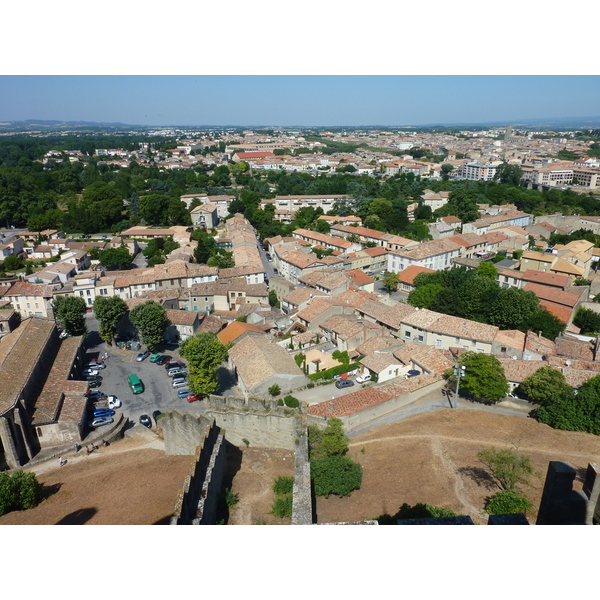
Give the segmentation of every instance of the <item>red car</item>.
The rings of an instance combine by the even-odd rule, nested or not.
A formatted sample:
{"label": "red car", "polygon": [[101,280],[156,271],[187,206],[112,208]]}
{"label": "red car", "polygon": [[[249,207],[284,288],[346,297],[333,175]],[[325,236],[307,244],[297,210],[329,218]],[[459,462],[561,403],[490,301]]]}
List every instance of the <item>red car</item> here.
{"label": "red car", "polygon": [[187,401],[189,402],[200,401],[201,399],[202,398],[194,394],[189,394],[187,397]]}

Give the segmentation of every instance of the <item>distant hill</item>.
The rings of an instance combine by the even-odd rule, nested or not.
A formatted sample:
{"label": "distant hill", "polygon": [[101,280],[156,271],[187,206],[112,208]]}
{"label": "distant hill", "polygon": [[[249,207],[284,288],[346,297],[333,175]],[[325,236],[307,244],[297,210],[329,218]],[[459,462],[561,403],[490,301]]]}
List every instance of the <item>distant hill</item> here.
{"label": "distant hill", "polygon": [[[378,124],[361,125],[329,126],[325,124],[314,126],[290,125],[268,126],[277,129],[288,129],[292,127],[302,130],[327,128],[331,130],[350,129],[410,129],[417,128],[421,129],[436,128],[479,128],[512,126],[516,128],[528,128],[556,130],[583,129],[595,129],[600,128],[600,116],[581,117],[538,118],[480,122],[443,122],[419,124],[376,125]],[[210,125],[198,124],[194,125],[170,124],[141,125],[118,122],[72,121],[30,119],[22,121],[0,121],[0,132],[25,131],[68,131],[79,130],[83,131],[132,130],[146,130],[159,128],[180,129],[206,129],[225,128],[236,129],[248,127],[256,130],[267,126],[261,125]]]}

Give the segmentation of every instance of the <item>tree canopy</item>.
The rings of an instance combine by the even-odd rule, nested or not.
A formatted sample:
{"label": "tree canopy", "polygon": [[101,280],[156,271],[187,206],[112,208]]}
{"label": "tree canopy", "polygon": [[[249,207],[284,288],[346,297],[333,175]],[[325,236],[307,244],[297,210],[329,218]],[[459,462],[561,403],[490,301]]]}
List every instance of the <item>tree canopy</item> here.
{"label": "tree canopy", "polygon": [[59,295],[55,298],[53,303],[55,316],[57,321],[65,331],[74,336],[80,336],[87,334],[87,328],[84,315],[87,309],[86,301],[81,297]]}
{"label": "tree canopy", "polygon": [[496,480],[498,487],[502,490],[515,490],[516,484],[520,482],[527,483],[531,475],[535,473],[533,467],[529,458],[512,449],[498,449],[494,447],[480,451],[476,456],[483,464],[489,468],[491,474]]}
{"label": "tree canopy", "polygon": [[112,344],[112,340],[116,336],[118,329],[118,324],[128,312],[128,307],[124,300],[118,296],[104,297],[106,296],[97,296],[93,305],[93,311],[100,324],[100,329],[99,333],[101,338],[107,343]]}
{"label": "tree canopy", "polygon": [[[507,395],[509,389],[509,385],[506,379],[503,367],[500,362],[495,356],[467,351],[462,354],[457,364],[465,367],[464,374],[461,379],[460,386],[478,399],[490,402],[496,402]],[[444,375],[451,381],[455,381],[453,369],[448,369]]]}
{"label": "tree canopy", "polygon": [[191,391],[203,397],[209,396],[217,391],[218,385],[217,369],[223,361],[227,358],[228,348],[219,340],[215,334],[208,332],[202,332],[188,338],[180,344],[180,353],[188,362],[188,380]]}
{"label": "tree canopy", "polygon": [[149,300],[137,306],[130,311],[130,320],[137,328],[142,344],[146,345],[149,350],[153,350],[158,345],[164,341],[164,335],[168,322],[165,309],[159,304],[153,301]]}

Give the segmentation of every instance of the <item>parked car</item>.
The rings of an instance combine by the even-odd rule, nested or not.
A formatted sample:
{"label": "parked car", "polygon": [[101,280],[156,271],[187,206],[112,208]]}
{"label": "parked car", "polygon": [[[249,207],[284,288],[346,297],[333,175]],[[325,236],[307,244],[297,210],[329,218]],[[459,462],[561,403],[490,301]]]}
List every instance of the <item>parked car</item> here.
{"label": "parked car", "polygon": [[161,355],[161,357],[155,361],[155,364],[159,365],[163,365],[170,361],[172,358],[171,356],[167,355]]}
{"label": "parked car", "polygon": [[154,412],[153,410],[152,416],[154,419],[155,423],[157,423],[158,419],[163,413],[159,410],[155,410]]}
{"label": "parked car", "polygon": [[95,381],[102,382],[103,379],[102,376],[95,374],[97,375],[90,375],[86,376],[86,380],[89,381]]}
{"label": "parked car", "polygon": [[179,377],[175,377],[173,380],[172,386],[173,388],[180,387],[187,385],[188,383],[187,379]]}
{"label": "parked car", "polygon": [[356,378],[356,382],[359,383],[363,383],[371,380],[371,375],[368,373],[364,373],[366,374],[360,375]]}
{"label": "parked car", "polygon": [[158,354],[154,354],[150,357],[149,362],[156,363],[163,355],[159,353]]}
{"label": "parked car", "polygon": [[350,387],[354,386],[354,382],[348,379],[338,379],[335,383],[335,387],[339,389],[345,388],[346,387]]}
{"label": "parked car", "polygon": [[113,418],[109,416],[105,416],[104,417],[100,417],[94,418],[90,423],[89,421],[88,425],[93,428],[99,427],[113,423]]}
{"label": "parked car", "polygon": [[200,401],[201,399],[201,397],[197,395],[191,393],[187,395],[187,401],[189,402]]}
{"label": "parked car", "polygon": [[147,350],[142,350],[144,351],[140,351],[136,357],[136,361],[138,362],[142,362],[144,360],[149,356],[150,356],[150,352]]}
{"label": "parked car", "polygon": [[107,401],[109,409],[119,408],[123,405],[122,404],[121,400],[117,397],[113,395],[109,395],[108,397],[108,401]]}
{"label": "parked car", "polygon": [[59,338],[62,339],[66,339],[70,334],[66,331],[64,331],[60,333]]}
{"label": "parked car", "polygon": [[189,390],[185,388],[183,389],[178,390],[178,397],[181,398],[187,398],[187,397],[189,394]]}
{"label": "parked car", "polygon": [[102,369],[106,368],[106,363],[102,360],[93,359],[84,365],[85,370],[86,369]]}
{"label": "parked car", "polygon": [[94,401],[106,398],[106,395],[98,390],[93,390],[89,392],[88,392],[87,396],[89,400]]}
{"label": "parked car", "polygon": [[275,276],[276,275],[278,274],[278,270],[275,268],[273,268],[273,272]]}
{"label": "parked car", "polygon": [[83,376],[86,377],[91,376],[95,376],[99,375],[99,369],[95,368],[85,368],[83,371]]}
{"label": "parked car", "polygon": [[183,368],[178,368],[167,371],[167,373],[169,377],[182,376],[186,376],[187,374],[187,369]]}
{"label": "parked car", "polygon": [[111,416],[115,414],[115,411],[110,409],[98,409],[93,412],[93,416],[94,418],[101,417],[107,417]]}
{"label": "parked car", "polygon": [[141,424],[151,429],[152,425],[152,424],[151,420],[149,416],[145,414],[144,414],[140,416],[139,420],[140,424]]}
{"label": "parked car", "polygon": [[94,389],[92,388],[97,388],[101,386],[101,381],[100,381],[97,379],[92,379],[87,381],[88,385],[89,388]]}
{"label": "parked car", "polygon": [[168,360],[164,365],[165,370],[167,371],[174,368],[180,368],[185,367],[185,364],[177,360]]}

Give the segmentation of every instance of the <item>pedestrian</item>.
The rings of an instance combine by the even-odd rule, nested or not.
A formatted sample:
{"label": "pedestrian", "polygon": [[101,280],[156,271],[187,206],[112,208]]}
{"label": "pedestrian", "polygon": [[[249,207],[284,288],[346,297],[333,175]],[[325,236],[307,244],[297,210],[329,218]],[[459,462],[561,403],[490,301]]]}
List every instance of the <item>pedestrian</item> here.
{"label": "pedestrian", "polygon": [[81,448],[76,442],[74,445],[75,452],[77,453]]}
{"label": "pedestrian", "polygon": [[98,449],[98,445],[97,447],[96,445],[92,443],[92,446],[93,450],[97,450]]}

